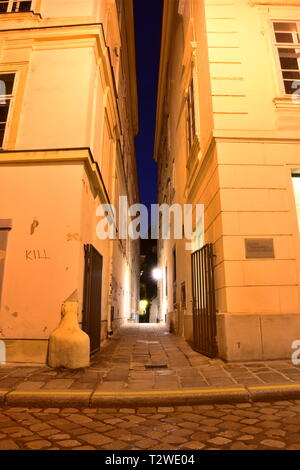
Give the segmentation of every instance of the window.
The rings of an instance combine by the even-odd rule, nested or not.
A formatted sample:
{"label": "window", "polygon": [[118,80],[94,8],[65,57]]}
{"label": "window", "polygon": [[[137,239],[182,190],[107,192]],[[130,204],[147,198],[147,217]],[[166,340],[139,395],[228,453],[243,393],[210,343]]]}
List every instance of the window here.
{"label": "window", "polygon": [[176,246],[175,248],[174,246],[172,255],[173,259],[173,283],[176,283],[177,277],[177,271],[176,254]]}
{"label": "window", "polygon": [[32,0],[17,0],[19,1],[13,0],[0,0],[0,13],[9,13],[26,12],[31,11],[32,4]]}
{"label": "window", "polygon": [[177,282],[176,284],[177,276],[177,271],[176,252],[176,247],[174,247],[173,250],[172,254],[173,262],[173,304],[176,304],[177,300]]}
{"label": "window", "polygon": [[3,145],[4,136],[8,118],[10,108],[13,97],[13,89],[15,74],[11,73],[0,73],[0,147],[4,146]]}
{"label": "window", "polygon": [[194,139],[196,133],[195,116],[194,90],[194,86],[193,77],[188,88],[187,101],[187,117],[188,145],[189,151],[190,151],[193,145]]}
{"label": "window", "polygon": [[186,285],[184,281],[181,285],[181,304],[182,308],[186,308]]}
{"label": "window", "polygon": [[296,209],[298,224],[299,232],[300,230],[300,173],[295,173],[293,174],[292,175],[292,182],[295,200]]}
{"label": "window", "polygon": [[170,205],[171,203],[171,183],[170,178],[168,178],[167,185],[167,195],[166,199],[168,204]]}
{"label": "window", "polygon": [[168,274],[167,265],[165,268],[165,296],[168,297]]}
{"label": "window", "polygon": [[273,24],[275,40],[275,44],[278,53],[281,69],[285,92],[287,94],[294,94],[300,83],[300,22],[275,22]]}

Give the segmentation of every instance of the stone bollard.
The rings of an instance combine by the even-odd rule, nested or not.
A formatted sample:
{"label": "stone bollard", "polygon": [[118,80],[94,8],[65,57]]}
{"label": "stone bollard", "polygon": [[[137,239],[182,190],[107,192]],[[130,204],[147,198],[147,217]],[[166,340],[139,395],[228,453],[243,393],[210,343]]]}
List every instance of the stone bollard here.
{"label": "stone bollard", "polygon": [[53,368],[63,367],[70,369],[75,369],[89,367],[90,363],[90,340],[88,335],[80,329],[77,318],[78,306],[78,302],[72,301],[66,301],[62,306],[62,318],[60,324],[57,329],[53,331],[49,338],[49,342],[48,365]]}

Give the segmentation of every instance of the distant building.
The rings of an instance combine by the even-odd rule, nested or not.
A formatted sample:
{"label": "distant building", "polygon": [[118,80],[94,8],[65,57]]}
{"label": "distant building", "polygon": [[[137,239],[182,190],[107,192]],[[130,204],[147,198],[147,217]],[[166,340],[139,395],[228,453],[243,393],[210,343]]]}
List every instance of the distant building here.
{"label": "distant building", "polygon": [[157,245],[156,240],[151,239],[149,235],[149,239],[142,239],[141,242],[140,265],[141,265],[140,288],[140,299],[148,301],[147,302],[146,312],[145,315],[140,315],[139,320],[141,322],[146,322],[144,323],[152,322],[156,323],[157,319],[157,314],[155,317],[155,303],[157,295],[157,282],[153,276],[153,271],[157,266]]}
{"label": "distant building", "polygon": [[90,335],[92,351],[98,350],[108,331],[114,330],[137,312],[139,295],[139,247],[137,241],[124,240],[120,241],[100,240],[96,235],[97,222],[96,209],[101,203],[118,205],[119,195],[128,196],[130,205],[139,201],[134,140],[138,130],[138,118],[133,9],[132,0],[50,0],[14,1],[1,2],[0,111],[0,298],[1,302],[0,323],[0,338],[6,345],[6,361],[46,362],[49,335],[59,324],[62,303],[67,299],[79,300],[79,321],[85,331]]}
{"label": "distant building", "polygon": [[185,251],[185,240],[161,240],[158,248],[159,264],[164,274],[160,287],[160,311],[179,334],[193,341],[197,350],[211,356],[217,355],[229,361],[289,358],[292,353],[292,342],[300,336],[300,246],[299,242],[300,172],[300,1],[261,1],[236,0],[232,1],[164,0],[164,7],[157,115],[155,155],[159,168],[159,203],[205,204],[204,230],[194,241],[193,251]]}

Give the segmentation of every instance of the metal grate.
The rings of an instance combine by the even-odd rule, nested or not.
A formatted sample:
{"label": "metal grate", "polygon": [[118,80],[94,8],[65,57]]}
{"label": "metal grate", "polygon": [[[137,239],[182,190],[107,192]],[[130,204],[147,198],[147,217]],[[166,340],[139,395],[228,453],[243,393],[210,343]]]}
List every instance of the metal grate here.
{"label": "metal grate", "polygon": [[217,354],[216,329],[216,315],[215,296],[213,252],[213,244],[207,244],[204,247],[192,254],[192,279],[193,301],[193,326],[194,346],[195,350],[209,357],[215,357]]}

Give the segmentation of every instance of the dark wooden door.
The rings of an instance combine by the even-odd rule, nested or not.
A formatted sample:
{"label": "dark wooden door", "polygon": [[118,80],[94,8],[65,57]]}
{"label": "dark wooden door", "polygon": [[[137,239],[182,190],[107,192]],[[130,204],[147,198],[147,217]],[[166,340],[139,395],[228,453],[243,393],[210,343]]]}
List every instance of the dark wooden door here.
{"label": "dark wooden door", "polygon": [[1,304],[1,297],[3,284],[4,276],[4,269],[6,254],[8,238],[8,234],[12,227],[12,220],[10,219],[0,219],[0,306]]}
{"label": "dark wooden door", "polygon": [[216,327],[216,313],[215,296],[214,273],[214,265],[213,244],[208,244],[192,254],[192,281],[193,303],[193,325],[194,347],[198,352],[210,357],[215,357],[217,354]]}
{"label": "dark wooden door", "polygon": [[84,246],[85,254],[85,264],[84,287],[83,312],[83,330],[90,336],[90,345],[91,353],[97,352],[100,348],[101,326],[101,306],[102,284],[102,275],[103,259],[99,252],[91,245],[89,244]]}

